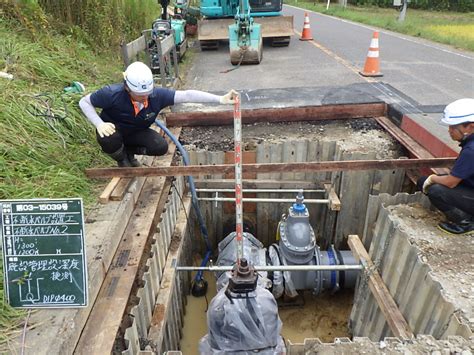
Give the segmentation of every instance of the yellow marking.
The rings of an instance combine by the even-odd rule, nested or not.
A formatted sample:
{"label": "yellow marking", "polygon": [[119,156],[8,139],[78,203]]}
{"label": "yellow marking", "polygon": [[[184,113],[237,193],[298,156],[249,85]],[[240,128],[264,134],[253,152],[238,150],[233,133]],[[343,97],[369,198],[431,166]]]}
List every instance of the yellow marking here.
{"label": "yellow marking", "polygon": [[[357,68],[350,63],[327,48],[318,43],[313,40],[311,41],[307,41],[334,59],[338,62],[343,65],[362,78],[368,82],[371,83],[377,82],[377,80],[370,77],[365,77],[360,75],[359,73],[360,69]],[[297,35],[301,37],[301,33],[295,30],[294,31]]]}

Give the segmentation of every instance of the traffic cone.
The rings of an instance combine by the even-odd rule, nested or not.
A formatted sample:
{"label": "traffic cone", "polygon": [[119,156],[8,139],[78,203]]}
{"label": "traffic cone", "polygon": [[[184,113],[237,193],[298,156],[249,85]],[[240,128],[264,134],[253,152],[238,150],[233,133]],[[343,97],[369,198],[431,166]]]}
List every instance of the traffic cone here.
{"label": "traffic cone", "polygon": [[313,40],[313,38],[311,32],[309,18],[308,13],[305,13],[304,24],[301,38],[299,39],[303,41],[309,40]]}
{"label": "traffic cone", "polygon": [[378,31],[374,31],[367,56],[363,71],[358,72],[363,76],[368,77],[380,77],[384,75],[380,72],[379,49],[379,35]]}

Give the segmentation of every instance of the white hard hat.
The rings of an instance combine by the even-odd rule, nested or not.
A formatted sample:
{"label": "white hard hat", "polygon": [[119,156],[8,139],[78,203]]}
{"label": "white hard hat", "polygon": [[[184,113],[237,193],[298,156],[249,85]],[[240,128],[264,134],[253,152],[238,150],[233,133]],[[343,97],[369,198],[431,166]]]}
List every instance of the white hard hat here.
{"label": "white hard hat", "polygon": [[464,98],[453,102],[446,106],[444,111],[444,115],[441,121],[442,124],[451,125],[455,125],[463,123],[474,122],[474,99],[468,98]]}
{"label": "white hard hat", "polygon": [[143,63],[138,61],[129,65],[123,74],[126,83],[129,89],[134,93],[142,95],[151,94],[154,86],[153,75],[149,67]]}

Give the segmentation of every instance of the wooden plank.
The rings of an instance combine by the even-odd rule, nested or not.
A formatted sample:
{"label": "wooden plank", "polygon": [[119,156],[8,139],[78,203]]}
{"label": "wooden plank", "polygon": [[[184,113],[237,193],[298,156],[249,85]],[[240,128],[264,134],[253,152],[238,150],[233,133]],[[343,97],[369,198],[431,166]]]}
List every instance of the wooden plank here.
{"label": "wooden plank", "polygon": [[128,189],[128,188],[132,182],[133,178],[121,178],[115,189],[113,191],[110,196],[110,200],[114,201],[118,201],[122,200]]}
{"label": "wooden plank", "polygon": [[[386,112],[386,103],[366,103],[364,104],[350,104],[300,107],[267,108],[263,109],[242,109],[242,123],[247,124],[261,122],[279,122],[312,121],[319,121],[339,119],[345,120],[355,118],[384,116]],[[166,121],[168,126],[204,126],[215,125],[217,126],[233,124],[233,110],[219,111],[217,110],[212,112],[202,112],[198,111],[186,112],[172,112],[166,114]]]}
{"label": "wooden plank", "polygon": [[329,200],[329,207],[331,211],[340,211],[341,207],[341,203],[334,189],[331,184],[324,184],[325,189],[327,193],[327,197]]}
{"label": "wooden plank", "polygon": [[111,179],[111,180],[103,191],[99,197],[99,203],[104,204],[108,202],[111,195],[116,186],[117,186],[122,179],[118,177],[115,177]]}
{"label": "wooden plank", "polygon": [[75,351],[79,354],[89,354],[94,353],[103,354],[112,352],[116,334],[121,323],[123,314],[126,308],[132,286],[137,274],[140,260],[149,234],[155,227],[152,225],[165,177],[147,179],[143,191],[133,215],[138,216],[130,220],[119,248],[116,254],[112,265],[108,272],[92,311]]}
{"label": "wooden plank", "polygon": [[[129,222],[125,230],[124,235],[116,252],[110,268],[100,289],[99,294],[76,347],[76,353],[108,353],[112,351],[117,331],[123,316],[134,280],[138,271],[138,265],[148,238],[154,231],[161,211],[161,207],[166,199],[169,192],[170,185],[164,177],[147,179],[146,180],[135,209],[132,214],[133,218]],[[170,143],[169,154],[155,158],[161,164],[171,164],[176,147]],[[173,133],[179,137],[180,129],[175,129]],[[102,314],[109,314],[110,316],[104,318]]]}
{"label": "wooden plank", "polygon": [[394,335],[403,339],[409,339],[414,337],[414,335],[402,314],[396,304],[376,269],[362,243],[357,235],[349,235],[348,239],[348,243],[356,260],[361,262],[364,267],[367,274],[369,287],[386,319],[389,326]]}
{"label": "wooden plank", "polygon": [[[341,171],[350,170],[372,170],[376,169],[385,170],[390,170],[398,168],[442,167],[454,164],[456,158],[432,158],[428,159],[398,159],[376,160],[307,162],[301,163],[278,163],[256,164],[242,164],[243,173],[254,173],[271,172],[277,174],[283,172]],[[204,175],[226,173],[232,173],[235,168],[233,164],[223,164],[219,165],[203,165],[199,166],[193,165],[186,166],[154,167],[127,167],[86,169],[86,175],[90,178],[131,177],[140,176],[157,176]]]}

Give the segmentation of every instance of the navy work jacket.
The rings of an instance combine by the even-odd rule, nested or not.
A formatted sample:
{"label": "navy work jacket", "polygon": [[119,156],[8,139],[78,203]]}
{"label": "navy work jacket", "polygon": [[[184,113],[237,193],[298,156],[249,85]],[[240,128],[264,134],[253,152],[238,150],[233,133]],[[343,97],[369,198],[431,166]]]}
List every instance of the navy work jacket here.
{"label": "navy work jacket", "polygon": [[145,129],[152,125],[160,111],[164,108],[174,104],[174,99],[175,91],[163,88],[154,88],[152,93],[148,98],[148,106],[143,108],[135,115],[134,105],[129,94],[125,88],[125,84],[116,84],[108,85],[91,94],[90,99],[93,106],[102,109],[100,116],[104,122],[109,122],[113,123],[123,132],[135,131]]}
{"label": "navy work jacket", "polygon": [[461,184],[467,187],[474,188],[474,134],[471,134],[462,141],[460,145],[462,148],[460,153],[450,174],[463,180]]}

